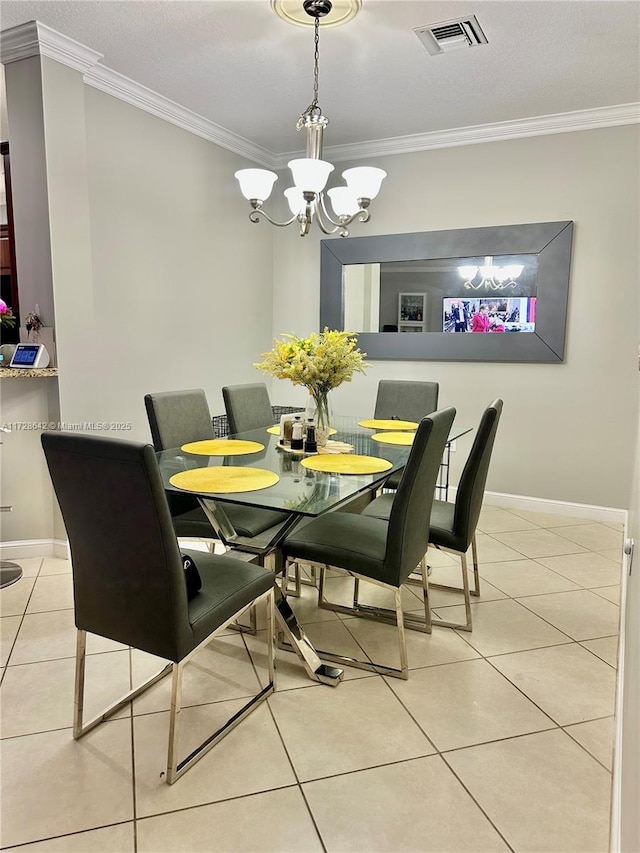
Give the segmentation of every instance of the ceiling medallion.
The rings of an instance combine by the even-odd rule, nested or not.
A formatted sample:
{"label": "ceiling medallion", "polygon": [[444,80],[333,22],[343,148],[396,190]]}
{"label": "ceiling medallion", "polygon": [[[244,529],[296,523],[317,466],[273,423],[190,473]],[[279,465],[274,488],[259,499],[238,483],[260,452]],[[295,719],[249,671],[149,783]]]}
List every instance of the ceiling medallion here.
{"label": "ceiling medallion", "polygon": [[[323,0],[316,0],[317,5],[324,6],[329,5],[329,12],[322,15],[320,26],[324,28],[343,25],[352,20],[362,8],[362,0],[333,0],[328,4]],[[314,20],[309,16],[315,13],[306,11],[300,0],[271,0],[271,6],[274,12],[282,19],[288,23],[299,26],[310,27],[314,26]]]}

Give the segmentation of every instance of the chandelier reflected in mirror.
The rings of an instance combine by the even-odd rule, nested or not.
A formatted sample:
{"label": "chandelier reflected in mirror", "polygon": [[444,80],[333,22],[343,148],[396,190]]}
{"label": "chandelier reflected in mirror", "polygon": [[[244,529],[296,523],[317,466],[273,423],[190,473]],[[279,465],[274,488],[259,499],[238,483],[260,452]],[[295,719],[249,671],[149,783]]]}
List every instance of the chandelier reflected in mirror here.
{"label": "chandelier reflected in mirror", "polygon": [[483,265],[478,266],[472,265],[463,265],[458,267],[458,272],[464,280],[464,288],[477,290],[482,289],[501,290],[511,287],[516,287],[517,279],[521,274],[525,266],[518,264],[512,264],[501,267],[495,264],[492,256],[486,256]]}
{"label": "chandelier reflected in mirror", "polygon": [[[285,227],[297,221],[300,226],[300,236],[307,236],[314,220],[322,232],[328,235],[338,233],[342,236],[348,236],[348,225],[355,221],[367,222],[370,217],[368,207],[377,195],[387,172],[377,167],[356,167],[345,170],[342,175],[347,185],[324,190],[334,165],[322,159],[323,133],[329,122],[318,104],[319,50],[319,23],[321,18],[331,13],[333,5],[329,0],[304,0],[300,11],[314,19],[314,73],[313,100],[299,118],[295,129],[306,131],[306,157],[290,160],[288,164],[294,184],[284,191],[292,216],[284,222],[275,221],[262,207],[269,196],[278,177],[274,171],[254,168],[238,170],[235,175],[239,182],[241,191],[252,207],[249,219],[256,224],[262,216],[277,227]],[[282,14],[283,0],[271,4],[280,16],[294,23],[302,23],[300,16],[294,21],[291,15]],[[342,6],[348,5],[357,11],[360,6],[359,0],[352,0],[346,5],[343,0]],[[325,195],[330,199],[333,217],[329,211]],[[344,16],[338,23],[342,23],[350,17]]]}

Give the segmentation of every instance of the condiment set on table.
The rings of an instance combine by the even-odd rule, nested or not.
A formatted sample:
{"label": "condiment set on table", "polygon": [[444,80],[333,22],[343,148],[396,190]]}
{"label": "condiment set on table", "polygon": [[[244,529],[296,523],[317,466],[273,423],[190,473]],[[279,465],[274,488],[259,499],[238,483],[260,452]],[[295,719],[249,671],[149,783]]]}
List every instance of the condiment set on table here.
{"label": "condiment set on table", "polygon": [[[268,431],[278,432],[281,438],[277,448],[282,451],[307,454],[328,453],[349,453],[353,451],[353,445],[338,441],[329,441],[323,446],[319,445],[317,439],[317,430],[315,420],[311,417],[304,418],[304,413],[282,414],[279,427],[272,428]],[[330,429],[330,434],[336,434],[336,429]]]}

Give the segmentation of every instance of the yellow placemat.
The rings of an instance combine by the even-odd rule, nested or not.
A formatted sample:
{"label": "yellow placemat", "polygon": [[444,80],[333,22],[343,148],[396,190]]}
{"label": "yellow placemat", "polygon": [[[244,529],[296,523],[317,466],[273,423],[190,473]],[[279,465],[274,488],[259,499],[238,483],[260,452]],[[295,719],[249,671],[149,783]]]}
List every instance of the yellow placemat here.
{"label": "yellow placemat", "polygon": [[264,445],[258,442],[233,439],[214,439],[188,443],[180,447],[182,451],[200,455],[219,456],[242,455],[255,453],[264,449]]}
{"label": "yellow placemat", "polygon": [[371,439],[378,442],[396,445],[403,445],[407,446],[412,444],[416,433],[406,431],[404,432],[393,432],[389,432],[377,433],[371,436]]}
{"label": "yellow placemat", "polygon": [[[273,435],[280,436],[280,425],[275,425],[267,428],[267,432]],[[334,428],[329,428],[329,435],[333,435],[337,433],[337,430]]]}
{"label": "yellow placemat", "polygon": [[371,419],[367,420],[359,421],[359,425],[366,428],[386,430],[416,430],[418,427],[418,423],[409,421],[390,419]]}
{"label": "yellow placemat", "polygon": [[279,481],[279,475],[271,471],[249,467],[229,466],[227,467],[209,467],[194,469],[177,473],[171,477],[169,482],[176,487],[188,491],[208,493],[229,493],[254,491],[266,488],[273,485]]}
{"label": "yellow placemat", "polygon": [[370,474],[383,472],[393,467],[391,462],[377,457],[350,454],[324,455],[310,457],[302,460],[302,466],[314,470],[329,473],[358,474]]}

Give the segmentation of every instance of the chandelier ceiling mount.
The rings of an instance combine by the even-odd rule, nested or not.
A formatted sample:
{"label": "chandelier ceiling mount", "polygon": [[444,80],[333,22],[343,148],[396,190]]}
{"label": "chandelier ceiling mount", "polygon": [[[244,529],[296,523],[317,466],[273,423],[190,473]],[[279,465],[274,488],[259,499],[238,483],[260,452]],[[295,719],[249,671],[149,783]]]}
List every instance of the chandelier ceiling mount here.
{"label": "chandelier ceiling mount", "polygon": [[[269,197],[277,177],[275,172],[262,169],[243,169],[235,173],[242,193],[253,208],[248,218],[256,224],[263,217],[276,227],[285,227],[296,221],[300,224],[300,236],[307,236],[314,219],[323,233],[329,235],[338,233],[342,236],[349,236],[347,226],[356,220],[366,222],[369,218],[368,209],[371,201],[378,193],[386,172],[376,167],[358,167],[347,169],[342,174],[347,186],[330,188],[326,193],[330,200],[335,219],[329,212],[325,198],[325,187],[334,166],[322,159],[323,135],[329,121],[318,104],[319,54],[319,35],[320,19],[331,14],[333,7],[331,0],[303,0],[302,10],[313,19],[314,33],[314,69],[313,100],[297,120],[296,129],[306,131],[306,157],[289,161],[288,166],[292,173],[294,185],[284,191],[292,216],[284,222],[278,222],[263,210],[263,204]],[[284,19],[289,20],[278,8],[284,6],[284,0],[272,0],[273,9]],[[351,0],[349,5],[355,15],[360,7],[360,0]]]}

